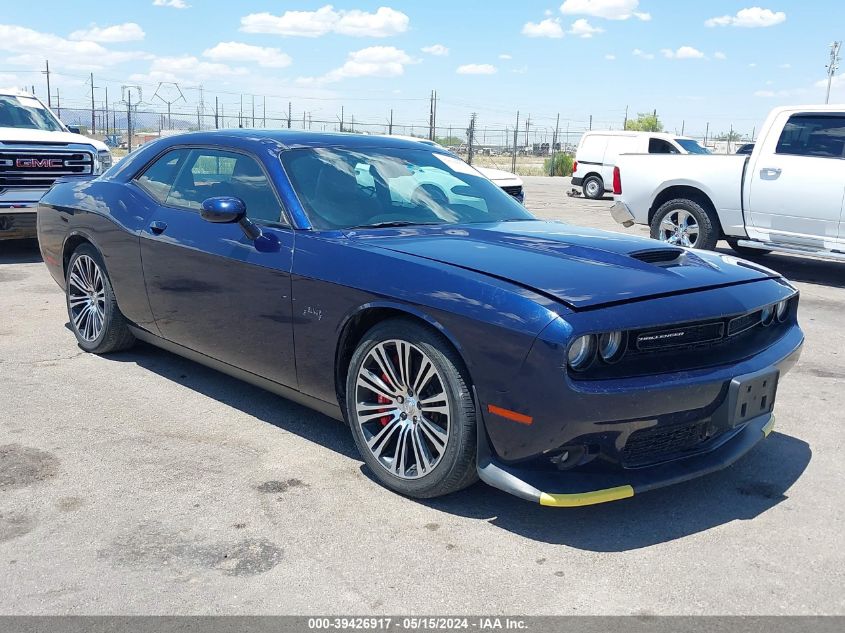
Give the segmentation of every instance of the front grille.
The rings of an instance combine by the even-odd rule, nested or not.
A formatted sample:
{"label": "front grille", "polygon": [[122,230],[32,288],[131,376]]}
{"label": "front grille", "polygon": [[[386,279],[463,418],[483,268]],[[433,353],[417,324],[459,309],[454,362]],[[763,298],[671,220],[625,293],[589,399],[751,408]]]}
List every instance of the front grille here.
{"label": "front grille", "polygon": [[12,149],[0,148],[0,190],[13,188],[48,189],[56,179],[65,176],[92,175],[94,168],[94,158],[92,152],[68,149],[39,148],[29,149],[18,148]]}
{"label": "front grille", "polygon": [[708,439],[709,420],[705,420],[683,424],[639,430],[631,434],[622,452],[622,462],[625,467],[638,467],[656,463],[664,459],[695,448]]}
{"label": "front grille", "polygon": [[502,187],[503,191],[514,197],[522,196],[523,188],[524,187],[516,185],[518,186],[506,186]]}

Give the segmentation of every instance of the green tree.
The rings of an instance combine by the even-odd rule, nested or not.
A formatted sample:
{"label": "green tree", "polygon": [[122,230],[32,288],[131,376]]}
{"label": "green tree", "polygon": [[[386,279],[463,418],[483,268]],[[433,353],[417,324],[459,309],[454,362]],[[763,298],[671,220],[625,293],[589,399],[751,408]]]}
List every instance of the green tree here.
{"label": "green tree", "polygon": [[652,113],[638,113],[637,118],[635,119],[630,119],[626,122],[625,129],[631,131],[662,132],[664,128],[662,123],[655,112]]}
{"label": "green tree", "polygon": [[447,136],[445,137],[435,137],[435,142],[445,147],[456,146],[461,145],[464,141],[463,139],[453,136]]}
{"label": "green tree", "polygon": [[728,132],[723,132],[717,136],[716,135],[716,140],[721,141],[725,141],[736,142],[741,140],[742,136],[739,132],[735,131]]}

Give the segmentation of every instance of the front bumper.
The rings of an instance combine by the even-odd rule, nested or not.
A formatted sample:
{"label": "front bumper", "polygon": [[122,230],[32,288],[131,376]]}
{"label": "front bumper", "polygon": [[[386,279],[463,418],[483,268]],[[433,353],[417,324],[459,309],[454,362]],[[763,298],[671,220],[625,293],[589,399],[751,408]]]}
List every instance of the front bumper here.
{"label": "front bumper", "polygon": [[717,449],[704,453],[643,469],[610,471],[603,473],[574,471],[558,473],[506,465],[496,461],[491,455],[487,438],[482,425],[478,425],[479,435],[478,475],[487,484],[519,497],[545,506],[572,507],[591,505],[624,499],[651,490],[690,480],[725,468],[737,461],[772,432],[775,421],[774,414],[767,414],[751,420],[729,437]]}
{"label": "front bumper", "polygon": [[616,222],[626,227],[632,226],[636,223],[634,215],[628,206],[628,205],[621,201],[615,201],[611,208],[611,215]]}
{"label": "front bumper", "polygon": [[27,239],[36,237],[36,221],[37,215],[35,206],[23,206],[7,207],[0,205],[0,240],[19,239]]}

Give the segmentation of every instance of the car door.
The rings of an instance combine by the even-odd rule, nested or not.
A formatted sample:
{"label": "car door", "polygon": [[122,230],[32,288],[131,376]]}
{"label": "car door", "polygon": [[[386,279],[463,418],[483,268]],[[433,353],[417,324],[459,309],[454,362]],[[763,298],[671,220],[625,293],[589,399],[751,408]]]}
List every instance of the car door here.
{"label": "car door", "polygon": [[[239,152],[203,147],[174,149],[157,159],[133,181],[158,202],[148,227],[142,231],[141,253],[149,303],[159,331],[165,339],[287,386],[296,387],[290,278],[295,234],[286,222],[280,200],[263,167],[255,157]],[[214,224],[203,219],[199,212],[203,200],[218,196],[237,196],[245,202],[249,218],[278,239],[278,249],[260,253],[238,224]]]}
{"label": "car door", "polygon": [[774,240],[823,247],[824,242],[832,242],[840,238],[840,226],[845,188],[845,113],[800,113],[789,116],[780,135],[765,139],[756,156],[752,153],[752,160],[747,177],[750,181],[748,212],[751,225]]}

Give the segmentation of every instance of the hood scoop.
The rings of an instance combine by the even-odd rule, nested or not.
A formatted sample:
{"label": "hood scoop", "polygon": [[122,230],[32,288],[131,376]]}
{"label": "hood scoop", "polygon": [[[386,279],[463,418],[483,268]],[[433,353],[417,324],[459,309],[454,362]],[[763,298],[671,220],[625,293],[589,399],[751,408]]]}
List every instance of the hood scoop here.
{"label": "hood scoop", "polygon": [[657,248],[638,251],[631,253],[629,256],[645,263],[658,264],[666,264],[675,261],[685,253],[684,249],[674,248]]}

